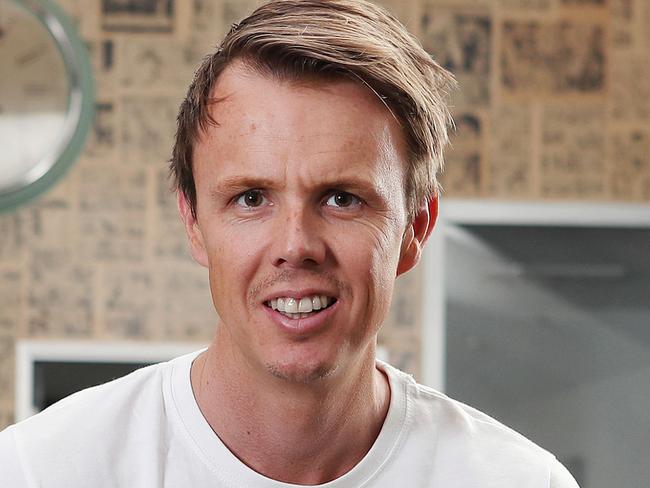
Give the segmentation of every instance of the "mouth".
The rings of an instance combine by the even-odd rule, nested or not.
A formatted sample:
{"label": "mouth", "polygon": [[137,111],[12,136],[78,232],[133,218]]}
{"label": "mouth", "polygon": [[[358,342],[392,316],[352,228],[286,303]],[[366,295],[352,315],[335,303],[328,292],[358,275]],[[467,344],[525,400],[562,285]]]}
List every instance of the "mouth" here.
{"label": "mouth", "polygon": [[337,300],[335,298],[324,295],[313,295],[304,297],[299,299],[290,297],[280,297],[264,302],[266,306],[292,319],[301,319],[313,316],[332,306]]}

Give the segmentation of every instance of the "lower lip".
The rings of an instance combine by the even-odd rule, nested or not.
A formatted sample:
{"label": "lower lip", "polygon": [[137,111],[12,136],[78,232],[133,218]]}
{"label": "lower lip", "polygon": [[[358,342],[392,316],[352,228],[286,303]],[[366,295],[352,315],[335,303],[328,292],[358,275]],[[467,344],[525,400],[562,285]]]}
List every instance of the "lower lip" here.
{"label": "lower lip", "polygon": [[288,333],[294,335],[306,335],[318,332],[326,326],[330,317],[338,306],[339,300],[325,309],[309,317],[293,319],[265,305],[262,305],[271,319],[279,328]]}

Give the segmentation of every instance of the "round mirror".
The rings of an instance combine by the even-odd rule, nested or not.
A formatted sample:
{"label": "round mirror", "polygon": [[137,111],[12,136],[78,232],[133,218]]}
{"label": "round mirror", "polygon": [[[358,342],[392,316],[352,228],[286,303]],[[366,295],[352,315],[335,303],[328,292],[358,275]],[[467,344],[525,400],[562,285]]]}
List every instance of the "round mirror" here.
{"label": "round mirror", "polygon": [[48,188],[65,172],[78,156],[92,121],[94,101],[94,88],[88,55],[74,28],[60,9],[47,0],[0,0],[0,149],[0,210],[10,208],[37,196]]}

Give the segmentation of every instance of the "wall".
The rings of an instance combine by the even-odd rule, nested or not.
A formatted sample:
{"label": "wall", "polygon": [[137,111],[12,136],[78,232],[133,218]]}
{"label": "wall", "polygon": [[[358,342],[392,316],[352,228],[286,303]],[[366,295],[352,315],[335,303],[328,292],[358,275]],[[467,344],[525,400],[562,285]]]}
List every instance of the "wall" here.
{"label": "wall", "polygon": [[[165,172],[176,111],[193,71],[203,54],[216,44],[230,24],[256,5],[256,1],[218,0],[171,0],[120,2],[105,0],[67,0],[58,2],[75,21],[90,50],[97,80],[97,112],[93,132],[78,163],[62,182],[40,200],[11,213],[0,214],[0,426],[10,423],[13,413],[13,353],[15,341],[24,338],[112,339],[125,340],[209,340],[216,320],[210,301],[206,271],[190,261]],[[518,199],[650,200],[650,53],[650,5],[642,0],[420,0],[402,1],[380,2],[393,10],[439,61],[454,71],[462,88],[453,99],[458,128],[444,178],[445,196]],[[417,269],[399,280],[393,309],[381,336],[395,364],[417,374],[420,357],[420,273]],[[155,11],[123,13],[119,5],[155,5]]]}

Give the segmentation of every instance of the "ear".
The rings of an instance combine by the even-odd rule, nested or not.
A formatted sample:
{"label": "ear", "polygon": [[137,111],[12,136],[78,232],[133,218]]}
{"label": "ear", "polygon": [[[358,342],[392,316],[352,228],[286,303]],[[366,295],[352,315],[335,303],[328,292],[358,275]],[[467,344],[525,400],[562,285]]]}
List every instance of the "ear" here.
{"label": "ear", "polygon": [[208,267],[208,262],[206,249],[204,239],[196,217],[192,211],[191,206],[183,192],[177,191],[177,203],[180,215],[184,225],[190,246],[190,251],[192,256],[195,261],[203,266]]}
{"label": "ear", "polygon": [[419,262],[424,245],[434,227],[438,214],[438,196],[434,195],[420,209],[412,222],[407,228],[404,234],[399,261],[397,269],[397,277],[411,269]]}

